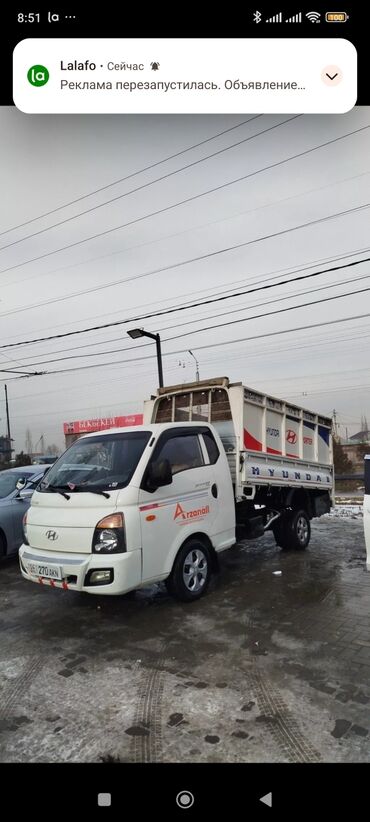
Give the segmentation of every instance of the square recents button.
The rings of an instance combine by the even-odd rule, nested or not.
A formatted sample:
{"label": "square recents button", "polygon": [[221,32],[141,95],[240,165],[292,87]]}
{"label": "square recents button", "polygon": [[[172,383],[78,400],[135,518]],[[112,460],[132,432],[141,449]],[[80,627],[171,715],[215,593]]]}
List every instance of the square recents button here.
{"label": "square recents button", "polygon": [[109,793],[99,793],[97,798],[98,804],[98,806],[103,807],[107,807],[111,806],[111,794]]}

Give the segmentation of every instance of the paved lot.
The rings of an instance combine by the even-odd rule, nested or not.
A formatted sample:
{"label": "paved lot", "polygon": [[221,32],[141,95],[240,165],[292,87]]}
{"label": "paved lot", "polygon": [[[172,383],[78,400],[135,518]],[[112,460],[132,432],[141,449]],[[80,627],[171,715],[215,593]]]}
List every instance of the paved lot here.
{"label": "paved lot", "polygon": [[0,571],[0,761],[107,761],[222,762],[368,761],[370,743],[370,574],[364,570],[365,554],[361,519],[325,517],[314,522],[310,549],[302,553],[280,552],[271,536],[238,546],[223,554],[222,569],[203,600],[188,606],[170,600],[161,585],[126,597],[106,599],[39,587],[22,580],[15,561],[3,564]]}

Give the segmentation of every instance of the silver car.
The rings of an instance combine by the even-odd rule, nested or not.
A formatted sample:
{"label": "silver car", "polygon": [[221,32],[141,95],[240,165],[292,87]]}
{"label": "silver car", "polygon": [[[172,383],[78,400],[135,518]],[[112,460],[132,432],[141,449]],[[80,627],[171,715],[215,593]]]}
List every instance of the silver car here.
{"label": "silver car", "polygon": [[24,514],[28,508],[32,494],[36,486],[50,465],[29,465],[5,470],[0,472],[0,557],[8,556],[16,553],[23,541],[22,523]]}

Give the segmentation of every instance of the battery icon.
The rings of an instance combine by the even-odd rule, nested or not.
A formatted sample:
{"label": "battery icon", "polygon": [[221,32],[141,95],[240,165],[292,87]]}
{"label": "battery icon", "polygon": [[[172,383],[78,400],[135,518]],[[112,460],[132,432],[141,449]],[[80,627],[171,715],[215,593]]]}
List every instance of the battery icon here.
{"label": "battery icon", "polygon": [[348,14],[344,12],[328,12],[325,14],[325,18],[326,22],[333,23],[342,23],[346,22],[349,18]]}

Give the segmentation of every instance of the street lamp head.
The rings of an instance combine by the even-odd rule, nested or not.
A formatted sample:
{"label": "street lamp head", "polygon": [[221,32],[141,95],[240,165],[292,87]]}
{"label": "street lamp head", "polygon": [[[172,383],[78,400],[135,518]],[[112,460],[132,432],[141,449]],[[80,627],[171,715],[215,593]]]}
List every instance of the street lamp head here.
{"label": "street lamp head", "polygon": [[132,329],[127,331],[128,335],[133,339],[137,339],[146,335],[143,329],[137,328],[136,329]]}
{"label": "street lamp head", "polygon": [[151,332],[146,331],[142,328],[136,328],[127,331],[128,335],[134,340],[142,337],[146,337],[150,339],[155,341],[156,345],[158,367],[159,387],[163,387],[163,375],[162,362],[160,334],[154,334]]}

